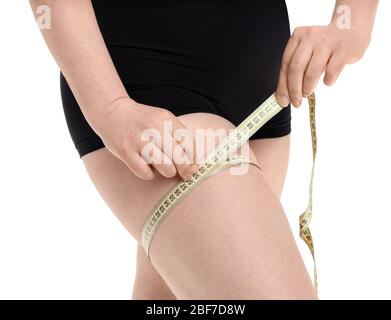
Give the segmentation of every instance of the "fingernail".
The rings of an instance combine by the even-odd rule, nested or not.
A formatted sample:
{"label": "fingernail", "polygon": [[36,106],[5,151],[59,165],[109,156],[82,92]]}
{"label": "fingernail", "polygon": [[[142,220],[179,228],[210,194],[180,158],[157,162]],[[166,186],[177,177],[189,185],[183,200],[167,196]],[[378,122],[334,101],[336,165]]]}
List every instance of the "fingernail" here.
{"label": "fingernail", "polygon": [[187,174],[184,176],[184,180],[186,181],[191,180],[192,176],[192,174]]}
{"label": "fingernail", "polygon": [[189,172],[184,175],[184,177],[185,181],[190,180],[192,178],[193,174],[197,172],[198,170],[198,164],[193,164],[190,168]]}
{"label": "fingernail", "polygon": [[297,98],[294,98],[293,101],[293,105],[294,103],[295,107],[299,107],[301,104],[301,99]]}
{"label": "fingernail", "polygon": [[199,168],[198,164],[193,164],[191,168],[191,172],[194,173],[196,173],[197,172]]}
{"label": "fingernail", "polygon": [[331,86],[333,84],[332,80],[326,77],[324,79],[324,84],[328,86]]}
{"label": "fingernail", "polygon": [[278,99],[278,103],[281,105],[279,106],[286,107],[289,105],[289,99],[285,96],[279,96]]}

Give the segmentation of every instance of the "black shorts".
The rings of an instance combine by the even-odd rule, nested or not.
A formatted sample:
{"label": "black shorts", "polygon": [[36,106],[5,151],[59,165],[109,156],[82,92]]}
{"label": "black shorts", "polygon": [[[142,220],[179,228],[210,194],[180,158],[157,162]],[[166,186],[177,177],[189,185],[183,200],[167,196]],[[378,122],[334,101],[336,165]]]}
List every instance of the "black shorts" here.
{"label": "black shorts", "polygon": [[[258,0],[94,0],[93,4],[98,23],[109,51],[118,73],[130,97],[140,103],[167,109],[177,116],[195,112],[205,112],[219,115],[237,125],[276,90],[281,60],[285,46],[290,36],[289,18],[284,0],[262,1]],[[103,142],[86,121],[65,79],[61,74],[61,90],[63,106],[69,131],[80,157],[104,146]],[[289,134],[291,130],[291,106],[283,109],[250,138],[253,139],[277,137]]]}

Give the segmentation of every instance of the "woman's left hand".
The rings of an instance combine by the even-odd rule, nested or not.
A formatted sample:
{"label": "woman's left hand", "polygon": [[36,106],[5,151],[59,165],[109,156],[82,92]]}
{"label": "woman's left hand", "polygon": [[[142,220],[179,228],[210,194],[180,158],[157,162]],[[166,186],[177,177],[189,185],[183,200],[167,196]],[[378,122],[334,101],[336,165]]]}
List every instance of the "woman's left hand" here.
{"label": "woman's left hand", "polygon": [[339,29],[334,23],[328,26],[302,27],[297,28],[289,40],[286,48],[283,57],[278,86],[276,93],[279,104],[284,107],[288,106],[290,101],[296,107],[300,106],[302,102],[302,97],[306,97],[312,94],[323,72],[325,72],[324,81],[325,85],[330,85],[334,84],[346,64],[350,64],[360,60],[369,45],[371,34],[353,28],[348,30],[344,29]]}

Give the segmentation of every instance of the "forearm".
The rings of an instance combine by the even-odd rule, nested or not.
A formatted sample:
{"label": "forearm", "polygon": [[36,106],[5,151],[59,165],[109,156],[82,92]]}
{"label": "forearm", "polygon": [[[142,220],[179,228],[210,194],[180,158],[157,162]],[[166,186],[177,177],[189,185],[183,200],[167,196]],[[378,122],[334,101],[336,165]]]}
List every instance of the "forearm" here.
{"label": "forearm", "polygon": [[90,0],[68,0],[64,1],[58,0],[29,0],[34,12],[39,5],[48,5],[51,10],[51,30],[41,30],[45,40],[50,50],[71,88],[87,120],[92,124],[103,115],[110,104],[122,97],[129,97],[118,75],[107,49],[97,23],[93,8]]}
{"label": "forearm", "polygon": [[[339,21],[343,21],[344,19],[343,14],[349,14],[350,22],[352,28],[358,29],[362,32],[367,34],[370,36],[372,31],[376,13],[378,5],[378,0],[337,0],[335,6],[332,18],[331,20],[331,24],[337,25]],[[346,8],[350,11],[348,12],[344,9]]]}

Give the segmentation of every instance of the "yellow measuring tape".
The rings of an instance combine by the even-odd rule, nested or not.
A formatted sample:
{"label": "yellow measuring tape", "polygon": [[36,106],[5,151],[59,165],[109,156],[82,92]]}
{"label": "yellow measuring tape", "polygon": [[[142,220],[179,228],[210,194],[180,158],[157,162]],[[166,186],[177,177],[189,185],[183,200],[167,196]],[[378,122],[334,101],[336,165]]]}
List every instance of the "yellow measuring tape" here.
{"label": "yellow measuring tape", "polygon": [[[192,178],[187,181],[179,181],[173,188],[163,195],[147,219],[142,230],[141,237],[142,245],[145,250],[149,259],[149,250],[151,242],[159,226],[175,206],[198,185],[207,178],[231,165],[245,162],[256,165],[256,164],[245,158],[232,155],[233,153],[267,122],[279,112],[282,108],[278,103],[275,95],[273,94],[260,106],[254,111],[214,149],[209,152],[199,167],[198,171],[192,175]],[[312,216],[312,200],[313,182],[317,144],[315,117],[315,96],[313,93],[308,99],[309,105],[313,160],[309,191],[309,202],[307,207],[303,214],[299,216],[300,228],[300,237],[305,241],[311,252],[314,263],[314,286],[317,291],[317,273],[313,241],[309,226]]]}

